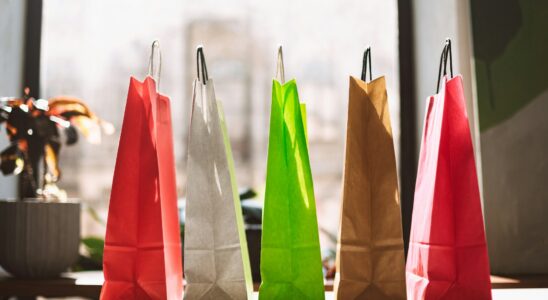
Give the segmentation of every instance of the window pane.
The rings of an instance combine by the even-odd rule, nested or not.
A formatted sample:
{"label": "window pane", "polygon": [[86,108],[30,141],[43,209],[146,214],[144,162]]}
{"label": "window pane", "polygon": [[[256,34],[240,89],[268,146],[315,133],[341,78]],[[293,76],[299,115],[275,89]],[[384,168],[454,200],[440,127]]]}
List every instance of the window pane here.
{"label": "window pane", "polygon": [[[78,197],[105,218],[130,74],[142,79],[146,75],[151,41],[156,38],[160,39],[162,54],[161,92],[171,96],[179,196],[184,197],[186,177],[186,146],[192,81],[196,75],[195,46],[204,44],[210,77],[214,78],[217,97],[224,103],[237,172],[239,187],[264,188],[271,89],[271,81],[275,74],[277,44],[284,44],[286,78],[297,78],[300,98],[307,103],[310,153],[323,247],[333,249],[338,226],[346,121],[349,75],[360,76],[363,52],[367,46],[372,45],[373,77],[386,75],[396,151],[399,158],[399,94],[397,42],[397,4],[395,0],[287,1],[129,1],[74,1],[46,0],[44,6],[42,69],[42,96],[71,95],[83,98],[99,116],[113,123],[118,130],[116,134],[104,138],[102,145],[91,145],[84,142],[63,149],[60,160],[63,176],[60,184],[71,196]],[[86,213],[83,217],[83,235],[103,235],[105,228]]]}

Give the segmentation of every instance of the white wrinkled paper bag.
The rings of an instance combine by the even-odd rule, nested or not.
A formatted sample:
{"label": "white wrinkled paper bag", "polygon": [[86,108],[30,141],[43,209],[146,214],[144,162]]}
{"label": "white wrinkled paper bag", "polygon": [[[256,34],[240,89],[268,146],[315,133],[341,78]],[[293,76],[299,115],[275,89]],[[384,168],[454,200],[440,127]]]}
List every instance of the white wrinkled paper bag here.
{"label": "white wrinkled paper bag", "polygon": [[199,46],[197,55],[198,65],[202,72],[194,82],[193,99],[188,149],[188,174],[184,245],[184,271],[186,282],[185,299],[250,299],[253,290],[248,251],[239,196],[237,190],[233,159],[221,104],[216,101],[212,79],[208,79],[202,48]]}

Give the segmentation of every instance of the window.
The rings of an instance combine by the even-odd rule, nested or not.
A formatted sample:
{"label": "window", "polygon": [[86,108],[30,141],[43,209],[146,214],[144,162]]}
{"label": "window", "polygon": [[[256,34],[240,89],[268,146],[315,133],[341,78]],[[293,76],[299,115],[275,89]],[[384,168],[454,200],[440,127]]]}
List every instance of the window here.
{"label": "window", "polygon": [[[380,0],[304,1],[278,1],[272,2],[244,0],[226,2],[212,1],[109,1],[105,0],[77,1],[46,0],[44,4],[42,58],[42,96],[71,95],[84,99],[99,116],[113,123],[117,129],[116,135],[104,137],[102,145],[92,145],[82,142],[75,146],[63,148],[60,160],[63,173],[60,185],[71,196],[80,198],[87,206],[105,218],[130,74],[142,79],[146,74],[151,41],[159,38],[162,52],[161,92],[171,96],[179,197],[185,196],[186,146],[192,82],[196,75],[195,46],[203,43],[210,76],[215,79],[216,96],[223,102],[236,165],[237,179],[240,187],[264,188],[271,89],[271,81],[275,74],[277,43],[284,46],[286,78],[296,78],[299,85],[300,98],[307,103],[311,161],[323,248],[333,250],[338,229],[348,92],[348,76],[360,74],[363,52],[367,46],[372,45],[373,76],[386,75],[396,152],[399,156],[399,100],[397,2]],[[82,235],[104,235],[105,228],[88,213],[83,213]]]}

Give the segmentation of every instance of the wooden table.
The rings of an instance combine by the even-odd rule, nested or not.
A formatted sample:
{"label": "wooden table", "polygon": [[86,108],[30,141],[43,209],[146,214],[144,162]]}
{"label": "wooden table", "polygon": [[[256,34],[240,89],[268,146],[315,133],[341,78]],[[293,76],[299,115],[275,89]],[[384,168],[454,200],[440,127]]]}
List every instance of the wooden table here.
{"label": "wooden table", "polygon": [[99,299],[100,294],[103,281],[103,275],[101,271],[89,271],[85,272],[65,273],[62,277],[57,279],[37,280],[20,279],[8,277],[0,277],[0,299],[7,299],[11,296],[16,296],[25,299],[33,299],[38,296],[49,297],[82,297],[92,299]]}
{"label": "wooden table", "polygon": [[[49,297],[82,297],[92,299],[98,299],[103,281],[103,275],[101,271],[90,271],[86,272],[65,273],[62,278],[43,280],[32,280],[18,279],[4,276],[0,278],[0,299],[6,299],[11,296],[14,296],[31,299],[38,296]],[[492,284],[493,289],[508,289],[531,288],[548,288],[548,275],[540,275],[536,276],[491,276]],[[331,292],[333,287],[331,282],[326,282],[326,291]],[[256,290],[259,285],[255,285]]]}

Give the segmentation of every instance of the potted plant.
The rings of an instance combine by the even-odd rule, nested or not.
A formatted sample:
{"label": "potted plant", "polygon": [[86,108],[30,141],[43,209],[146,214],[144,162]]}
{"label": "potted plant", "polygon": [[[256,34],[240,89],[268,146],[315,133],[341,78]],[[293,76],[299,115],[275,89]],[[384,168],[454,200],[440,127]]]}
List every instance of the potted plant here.
{"label": "potted plant", "polygon": [[0,266],[16,277],[33,278],[48,278],[57,276],[68,268],[78,257],[80,238],[80,204],[76,201],[68,200],[65,192],[57,187],[61,174],[58,164],[58,156],[62,144],[71,145],[77,143],[79,131],[89,142],[100,142],[101,132],[113,133],[112,125],[98,118],[80,99],[69,97],[56,97],[48,100],[31,98],[27,87],[24,98],[0,98],[0,124],[4,124],[10,145],[0,153],[0,170],[5,175],[17,175],[19,179],[19,198],[15,200],[0,200]]}

